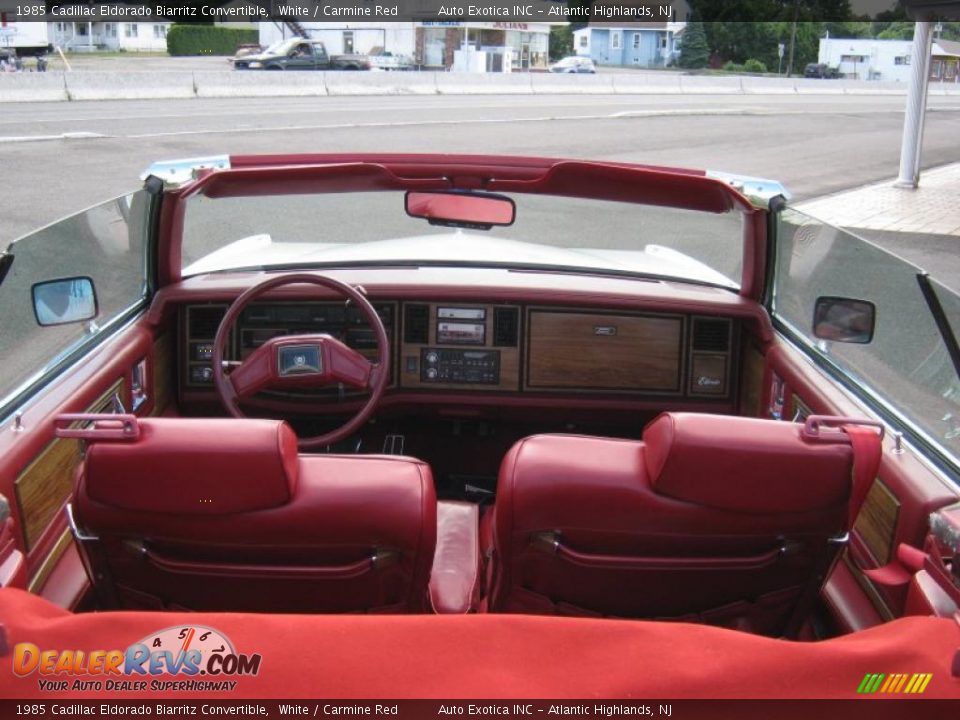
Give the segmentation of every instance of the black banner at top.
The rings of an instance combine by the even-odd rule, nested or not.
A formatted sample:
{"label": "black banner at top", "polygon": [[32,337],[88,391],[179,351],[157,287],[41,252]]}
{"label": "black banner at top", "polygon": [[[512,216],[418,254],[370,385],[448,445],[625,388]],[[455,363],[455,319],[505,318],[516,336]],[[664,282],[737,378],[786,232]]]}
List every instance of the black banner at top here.
{"label": "black banner at top", "polygon": [[91,21],[106,20],[200,22],[328,21],[337,22],[405,22],[416,21],[455,26],[465,22],[556,22],[593,23],[680,22],[696,19],[706,22],[790,20],[809,21],[840,21],[863,19],[912,17],[916,19],[955,18],[960,14],[960,0],[154,0],[0,0],[3,24],[26,21]]}
{"label": "black banner at top", "polygon": [[83,0],[56,2],[40,0],[0,0],[0,6],[11,20],[29,21],[166,20],[185,22],[234,21],[249,22],[282,20],[307,22],[330,21],[382,22],[403,21],[447,22],[453,25],[466,21],[497,21],[552,22],[604,20],[639,22],[663,22],[686,19],[687,4],[660,0],[599,0],[595,5],[589,1],[559,2],[551,0],[209,0],[201,2],[186,0],[131,1]]}

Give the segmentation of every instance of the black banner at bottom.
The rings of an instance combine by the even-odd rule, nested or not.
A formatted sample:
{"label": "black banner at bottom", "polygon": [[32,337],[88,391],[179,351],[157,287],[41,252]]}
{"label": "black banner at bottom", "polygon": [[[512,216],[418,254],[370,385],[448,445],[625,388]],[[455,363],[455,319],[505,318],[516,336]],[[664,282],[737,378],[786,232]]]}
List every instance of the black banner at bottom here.
{"label": "black banner at bottom", "polygon": [[829,718],[884,720],[895,718],[960,718],[960,701],[918,699],[795,700],[562,700],[397,700],[367,701],[316,699],[277,700],[273,699],[159,701],[155,700],[0,700],[0,717],[27,720],[34,718],[172,718],[187,717],[258,718],[302,717],[307,718],[390,718],[398,720],[419,720],[423,718],[537,718],[586,717],[608,719],[630,717],[677,720],[774,718],[787,720],[795,718],[822,720]]}

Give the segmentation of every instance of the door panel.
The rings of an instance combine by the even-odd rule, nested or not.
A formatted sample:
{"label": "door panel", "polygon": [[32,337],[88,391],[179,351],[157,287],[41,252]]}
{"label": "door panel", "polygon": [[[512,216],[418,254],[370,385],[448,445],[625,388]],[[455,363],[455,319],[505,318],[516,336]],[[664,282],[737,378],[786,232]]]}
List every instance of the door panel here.
{"label": "door panel", "polygon": [[11,499],[11,523],[17,528],[14,532],[3,526],[4,537],[12,536],[11,550],[4,552],[5,542],[0,539],[0,576],[5,569],[4,558],[18,552],[24,561],[22,571],[10,581],[13,586],[25,588],[69,607],[81,601],[87,580],[67,525],[64,508],[72,493],[74,472],[81,456],[77,441],[57,439],[53,433],[53,419],[62,412],[112,412],[115,395],[126,410],[132,406],[131,384],[136,366],[145,361],[146,375],[141,379],[143,399],[136,412],[139,416],[164,412],[172,394],[171,333],[164,333],[155,340],[155,332],[142,318],[96,348],[80,362],[56,379],[22,408],[18,427],[9,423],[0,428],[0,493]]}
{"label": "door panel", "polygon": [[[879,568],[895,560],[896,550],[901,543],[922,549],[928,529],[928,519],[931,512],[957,501],[956,490],[942,476],[924,462],[908,446],[896,453],[894,438],[888,433],[884,441],[884,453],[878,477],[854,525],[850,543],[824,588],[824,600],[841,628],[855,630],[905,614],[907,586],[883,586],[868,578],[862,570]],[[762,406],[765,417],[779,412],[786,422],[805,413],[857,416],[867,415],[865,409],[828,379],[805,355],[779,338],[767,351]]]}

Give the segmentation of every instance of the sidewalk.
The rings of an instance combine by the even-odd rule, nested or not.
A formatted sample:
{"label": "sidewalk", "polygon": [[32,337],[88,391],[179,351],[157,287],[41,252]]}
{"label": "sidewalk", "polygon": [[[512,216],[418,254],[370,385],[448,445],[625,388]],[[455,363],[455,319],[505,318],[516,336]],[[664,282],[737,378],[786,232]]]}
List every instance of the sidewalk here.
{"label": "sidewalk", "polygon": [[795,209],[841,227],[890,232],[960,236],[960,199],[957,194],[960,187],[960,162],[921,172],[920,185],[917,189],[894,188],[895,179],[801,203]]}
{"label": "sidewalk", "polygon": [[796,209],[866,239],[929,272],[960,295],[960,199],[956,196],[960,183],[960,162],[922,172],[918,189],[894,188],[895,179],[797,204]]}

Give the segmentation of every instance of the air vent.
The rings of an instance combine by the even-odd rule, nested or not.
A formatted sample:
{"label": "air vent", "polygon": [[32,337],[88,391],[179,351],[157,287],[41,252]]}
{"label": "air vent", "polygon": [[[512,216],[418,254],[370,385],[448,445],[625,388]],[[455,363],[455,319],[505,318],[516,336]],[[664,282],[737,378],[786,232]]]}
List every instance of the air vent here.
{"label": "air vent", "polygon": [[404,307],[404,342],[412,344],[419,344],[424,345],[429,343],[429,306],[421,304],[406,304]]}
{"label": "air vent", "polygon": [[509,307],[511,308],[494,308],[494,314],[493,341],[494,346],[503,347],[517,347],[517,340],[519,320],[519,312],[518,308]]}
{"label": "air vent", "polygon": [[730,341],[730,321],[723,319],[707,319],[695,318],[693,329],[693,351],[728,353]]}
{"label": "air vent", "polygon": [[192,339],[213,340],[226,311],[226,306],[191,306],[189,310],[189,334]]}

